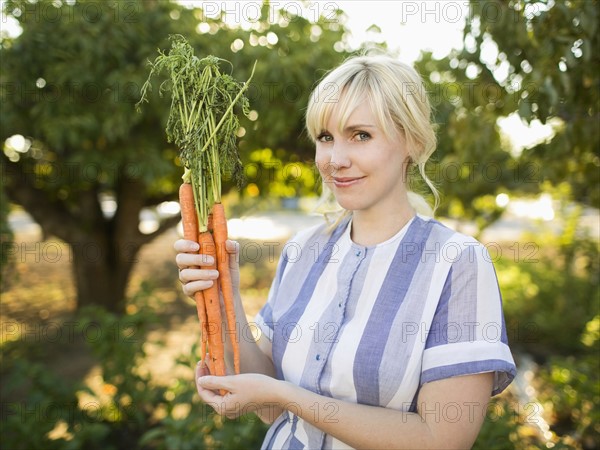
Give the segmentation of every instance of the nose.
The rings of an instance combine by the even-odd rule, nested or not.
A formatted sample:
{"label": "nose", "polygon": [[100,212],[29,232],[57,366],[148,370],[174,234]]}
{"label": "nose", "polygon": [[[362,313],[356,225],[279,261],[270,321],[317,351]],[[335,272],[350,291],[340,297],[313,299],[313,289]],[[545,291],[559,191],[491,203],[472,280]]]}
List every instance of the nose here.
{"label": "nose", "polygon": [[345,151],[343,144],[337,142],[333,144],[329,163],[333,172],[345,168],[349,168],[351,165],[351,161],[348,155],[347,151]]}

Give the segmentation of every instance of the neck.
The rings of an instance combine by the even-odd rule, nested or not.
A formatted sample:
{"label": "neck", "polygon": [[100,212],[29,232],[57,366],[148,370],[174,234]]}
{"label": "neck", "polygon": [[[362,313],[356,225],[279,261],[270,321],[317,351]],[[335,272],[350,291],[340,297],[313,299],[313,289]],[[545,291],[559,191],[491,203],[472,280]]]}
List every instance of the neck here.
{"label": "neck", "polygon": [[370,214],[363,211],[354,211],[352,217],[352,222],[351,237],[352,241],[359,245],[368,246],[372,246],[384,242],[392,237],[396,234],[415,216],[415,212],[411,206],[407,204],[406,207],[380,215]]}

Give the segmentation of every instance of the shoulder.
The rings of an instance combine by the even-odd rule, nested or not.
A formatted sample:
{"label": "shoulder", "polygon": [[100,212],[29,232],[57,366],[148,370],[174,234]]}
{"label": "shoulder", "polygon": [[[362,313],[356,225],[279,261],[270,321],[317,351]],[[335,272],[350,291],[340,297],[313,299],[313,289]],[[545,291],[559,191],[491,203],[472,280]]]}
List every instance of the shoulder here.
{"label": "shoulder", "polygon": [[416,225],[426,230],[423,243],[425,255],[431,254],[435,254],[444,261],[452,263],[453,266],[462,265],[467,265],[475,263],[491,263],[492,261],[488,251],[487,246],[482,243],[472,236],[458,231],[435,219],[426,216],[418,215],[415,219]]}

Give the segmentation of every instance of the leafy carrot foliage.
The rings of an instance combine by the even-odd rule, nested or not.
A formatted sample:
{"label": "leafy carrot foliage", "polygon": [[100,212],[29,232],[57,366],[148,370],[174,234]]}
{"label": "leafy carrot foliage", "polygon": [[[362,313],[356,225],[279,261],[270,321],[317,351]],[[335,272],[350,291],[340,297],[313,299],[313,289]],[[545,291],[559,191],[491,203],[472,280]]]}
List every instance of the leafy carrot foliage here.
{"label": "leafy carrot foliage", "polygon": [[248,98],[244,94],[253,75],[244,83],[240,83],[229,74],[221,71],[220,64],[230,62],[212,55],[200,59],[195,55],[192,47],[182,35],[172,35],[170,38],[172,46],[168,53],[159,50],[159,55],[150,65],[150,75],[141,90],[141,97],[136,106],[140,108],[141,104],[148,101],[148,94],[152,88],[151,79],[164,71],[168,77],[160,84],[159,95],[171,92],[171,105],[166,128],[167,140],[179,147],[180,157],[186,169],[185,179],[193,184],[196,197],[196,204],[201,230],[206,226],[209,212],[213,202],[220,202],[221,194],[221,178],[224,173],[241,184],[243,170],[237,149],[237,132],[239,128],[239,121],[234,109],[238,106],[244,115],[248,115],[250,111]]}

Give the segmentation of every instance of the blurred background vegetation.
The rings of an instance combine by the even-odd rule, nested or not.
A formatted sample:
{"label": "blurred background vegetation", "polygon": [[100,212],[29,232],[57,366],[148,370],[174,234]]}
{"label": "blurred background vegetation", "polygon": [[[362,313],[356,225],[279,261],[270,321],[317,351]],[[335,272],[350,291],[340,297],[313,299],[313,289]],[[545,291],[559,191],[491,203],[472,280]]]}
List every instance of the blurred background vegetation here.
{"label": "blurred background vegetation", "polygon": [[[231,189],[227,197],[230,218],[282,209],[296,214],[319,193],[312,146],[304,132],[302,119],[309,92],[322,75],[350,55],[343,11],[328,6],[319,17],[303,17],[274,5],[254,3],[251,27],[241,28],[186,2],[148,0],[94,1],[6,0],[2,5],[5,16],[16,20],[22,31],[17,37],[3,32],[0,44],[0,128],[2,183],[0,218],[2,281],[2,367],[2,447],[9,449],[116,449],[259,448],[266,428],[252,414],[231,422],[215,416],[196,397],[192,371],[196,360],[194,308],[181,294],[170,247],[177,234],[178,210],[173,206],[181,173],[175,148],[165,142],[164,127],[169,101],[155,97],[140,115],[133,108],[156,50],[169,48],[168,34],[183,33],[201,54],[214,54],[231,61],[235,78],[246,79],[255,60],[258,64],[249,95],[253,111],[237,133],[247,181],[241,190]],[[591,448],[600,447],[600,338],[598,230],[585,225],[597,218],[600,201],[598,3],[593,1],[482,0],[469,2],[462,47],[439,59],[424,52],[415,64],[424,77],[435,108],[439,145],[429,170],[444,195],[439,217],[472,232],[489,246],[501,284],[509,337],[520,375],[508,391],[492,400],[476,449]],[[257,312],[265,299],[284,236],[242,241],[242,288],[249,316]],[[548,125],[548,137],[524,148],[513,146],[499,124],[511,115],[526,124]],[[502,237],[495,227],[521,207],[530,213],[541,205],[547,208],[519,236]],[[9,224],[9,215],[26,211],[39,226],[39,234]]]}

